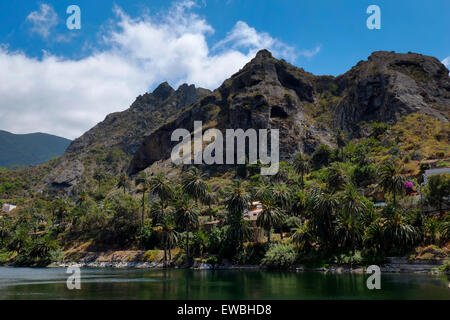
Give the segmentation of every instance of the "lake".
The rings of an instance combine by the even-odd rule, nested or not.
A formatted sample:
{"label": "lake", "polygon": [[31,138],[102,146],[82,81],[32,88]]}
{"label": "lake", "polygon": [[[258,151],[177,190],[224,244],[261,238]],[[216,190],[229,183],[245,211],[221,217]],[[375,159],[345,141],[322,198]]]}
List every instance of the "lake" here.
{"label": "lake", "polygon": [[268,271],[204,270],[200,271],[179,269],[171,270],[121,269],[81,269],[81,290],[68,290],[66,284],[67,276],[65,268],[22,268],[0,267],[0,299],[170,299],[446,299],[450,300],[449,275],[403,274],[381,274],[381,290],[369,290],[366,286],[367,275],[337,274],[326,274],[319,272],[276,272]]}

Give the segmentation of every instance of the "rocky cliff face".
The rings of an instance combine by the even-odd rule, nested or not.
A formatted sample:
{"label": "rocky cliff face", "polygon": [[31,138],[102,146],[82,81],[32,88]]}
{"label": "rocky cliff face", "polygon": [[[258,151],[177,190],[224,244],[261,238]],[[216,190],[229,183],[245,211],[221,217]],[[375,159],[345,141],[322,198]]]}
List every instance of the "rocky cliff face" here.
{"label": "rocky cliff face", "polygon": [[391,52],[375,52],[365,61],[360,62],[348,72],[338,77],[313,75],[282,60],[277,60],[266,50],[262,50],[245,67],[223,83],[220,87],[185,110],[177,117],[145,137],[141,145],[135,154],[128,170],[129,174],[134,174],[158,161],[169,158],[171,150],[179,142],[171,142],[171,133],[178,128],[183,128],[193,131],[194,121],[202,121],[204,130],[213,127],[221,130],[242,128],[267,129],[275,128],[280,130],[280,155],[282,160],[290,159],[297,151],[312,153],[319,143],[333,144],[332,134],[338,127],[352,135],[361,134],[360,127],[361,122],[379,121],[396,122],[401,116],[414,112],[422,112],[433,116],[443,121],[448,121],[450,106],[450,81],[447,69],[435,58],[412,53],[398,54]]}
{"label": "rocky cliff face", "polygon": [[372,54],[367,61],[361,61],[347,73],[335,79],[341,100],[337,105],[336,125],[351,131],[354,130],[354,125],[362,121],[380,121],[395,122],[403,115],[415,112],[420,112],[431,115],[443,121],[447,121],[449,117],[450,103],[450,81],[446,67],[435,58],[414,53],[402,54],[380,51]]}
{"label": "rocky cliff face", "polygon": [[281,60],[276,59],[266,50],[261,50],[256,57],[214,91],[182,85],[176,91],[165,82],[152,92],[139,96],[128,110],[108,115],[105,120],[74,141],[44,181],[45,186],[51,190],[71,191],[74,187],[92,179],[94,170],[99,167],[114,175],[127,168],[129,174],[134,174],[159,161],[168,159],[175,144],[170,138],[174,129],[183,128],[193,131],[194,121],[202,121],[204,130],[215,127],[223,132],[227,129],[280,129],[280,160],[290,159],[298,150],[311,154],[320,143],[333,145],[333,134],[338,127],[352,136],[362,135],[364,123],[375,121],[397,122],[403,115],[416,112],[428,114],[444,122],[448,122],[450,106],[450,86],[449,71],[435,58],[414,53],[400,54],[389,52],[375,52],[365,61],[361,61],[349,71],[337,77],[329,76],[316,76]]}
{"label": "rocky cliff face", "polygon": [[170,117],[176,116],[182,109],[209,93],[207,89],[197,88],[193,85],[182,84],[176,91],[166,82],[160,85],[151,93],[140,95],[127,110],[110,114],[101,122],[71,143],[66,152],[59,160],[57,165],[45,179],[45,186],[50,189],[69,191],[81,181],[91,177],[95,168],[106,165],[97,159],[104,159],[111,162],[107,170],[114,174],[118,174],[123,168],[127,167],[131,156],[136,152],[144,137],[160,126],[168,121]]}

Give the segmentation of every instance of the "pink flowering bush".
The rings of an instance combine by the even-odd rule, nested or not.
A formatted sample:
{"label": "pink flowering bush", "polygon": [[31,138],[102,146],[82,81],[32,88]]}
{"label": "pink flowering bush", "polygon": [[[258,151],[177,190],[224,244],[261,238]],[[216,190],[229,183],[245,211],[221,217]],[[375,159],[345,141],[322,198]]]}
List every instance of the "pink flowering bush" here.
{"label": "pink flowering bush", "polygon": [[403,185],[406,193],[409,194],[413,192],[414,190],[414,186],[413,182],[409,181],[405,181],[404,183],[403,181]]}

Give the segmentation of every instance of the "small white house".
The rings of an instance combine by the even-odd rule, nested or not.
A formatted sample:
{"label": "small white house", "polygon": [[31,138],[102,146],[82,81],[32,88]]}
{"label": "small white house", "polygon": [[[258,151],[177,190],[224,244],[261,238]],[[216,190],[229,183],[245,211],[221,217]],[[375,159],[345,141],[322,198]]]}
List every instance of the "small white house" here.
{"label": "small white house", "polygon": [[10,204],[3,204],[1,212],[3,213],[7,213],[15,209],[17,206]]}

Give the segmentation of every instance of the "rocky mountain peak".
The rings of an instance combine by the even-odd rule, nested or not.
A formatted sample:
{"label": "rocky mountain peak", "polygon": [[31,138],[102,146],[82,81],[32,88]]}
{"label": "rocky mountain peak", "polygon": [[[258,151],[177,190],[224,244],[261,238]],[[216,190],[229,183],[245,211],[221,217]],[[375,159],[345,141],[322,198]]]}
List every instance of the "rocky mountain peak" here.
{"label": "rocky mountain peak", "polygon": [[167,83],[169,82],[162,82],[152,93],[152,95],[157,98],[158,98],[163,101],[167,99],[175,90]]}
{"label": "rocky mountain peak", "polygon": [[274,58],[268,50],[260,50],[255,57],[211,94],[206,96],[186,110],[177,118],[147,136],[135,154],[128,171],[133,174],[151,165],[157,161],[167,159],[174,144],[170,139],[170,133],[175,129],[180,127],[193,130],[193,120],[201,120],[206,127],[227,128],[269,128],[276,128],[280,130],[280,160],[288,160],[298,151],[312,153],[320,143],[334,145],[333,134],[338,128],[342,129],[350,136],[360,135],[360,124],[375,121],[383,121],[394,123],[404,115],[416,112],[422,112],[444,121],[448,121],[450,105],[450,83],[447,69],[435,58],[413,53],[402,54],[384,51],[375,52],[365,61],[361,61],[349,71],[337,77],[329,76],[316,76],[284,61]]}

